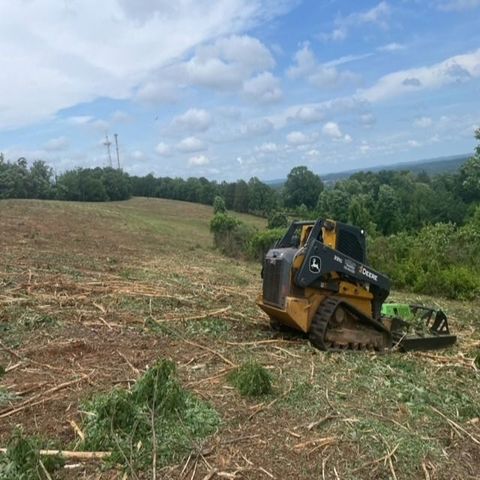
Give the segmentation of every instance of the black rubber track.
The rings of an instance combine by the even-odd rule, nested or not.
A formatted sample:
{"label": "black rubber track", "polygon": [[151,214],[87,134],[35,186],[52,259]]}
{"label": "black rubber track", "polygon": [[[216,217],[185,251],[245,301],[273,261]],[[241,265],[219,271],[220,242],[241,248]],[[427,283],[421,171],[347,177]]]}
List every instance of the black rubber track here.
{"label": "black rubber track", "polygon": [[362,351],[367,349],[367,345],[359,345],[358,349],[352,348],[350,344],[340,348],[332,346],[332,342],[325,341],[325,335],[329,326],[330,319],[332,318],[337,307],[341,304],[352,314],[357,316],[358,320],[368,324],[374,329],[378,331],[383,331],[387,333],[386,328],[374,320],[369,319],[359,312],[352,306],[345,302],[340,298],[334,296],[330,296],[321,303],[312,321],[309,334],[309,338],[312,344],[317,348],[324,351],[336,352],[353,351]]}
{"label": "black rubber track", "polygon": [[326,351],[336,351],[333,349],[325,343],[325,334],[328,327],[329,321],[332,317],[340,301],[340,300],[334,297],[328,297],[321,305],[313,318],[309,334],[309,338],[312,344],[318,349]]}

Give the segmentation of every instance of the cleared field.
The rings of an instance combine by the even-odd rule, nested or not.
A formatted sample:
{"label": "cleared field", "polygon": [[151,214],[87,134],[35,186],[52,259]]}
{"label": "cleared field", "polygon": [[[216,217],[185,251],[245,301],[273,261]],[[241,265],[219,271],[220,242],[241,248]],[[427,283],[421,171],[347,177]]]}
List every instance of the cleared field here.
{"label": "cleared field", "polygon": [[[480,471],[480,376],[474,361],[480,350],[479,316],[480,300],[465,303],[394,293],[394,299],[442,306],[447,311],[453,331],[459,336],[458,345],[447,351],[403,354],[325,354],[312,348],[304,337],[273,332],[254,300],[260,288],[260,265],[223,257],[213,250],[208,225],[212,214],[211,207],[156,199],[136,199],[126,202],[100,204],[36,201],[0,201],[0,364],[7,369],[0,382],[0,448],[6,445],[16,425],[21,425],[27,433],[41,436],[50,447],[75,450],[85,414],[79,406],[96,393],[130,385],[159,358],[169,358],[176,362],[182,385],[213,405],[222,419],[216,433],[197,445],[182,461],[157,470],[157,478],[188,479],[238,478],[255,479],[477,479]],[[226,379],[234,367],[249,359],[256,359],[272,373],[274,392],[258,401],[242,397]],[[90,461],[56,473],[56,478],[125,479],[121,470]],[[127,478],[153,478],[149,469],[132,473]],[[264,220],[242,215],[242,219],[263,229]]]}

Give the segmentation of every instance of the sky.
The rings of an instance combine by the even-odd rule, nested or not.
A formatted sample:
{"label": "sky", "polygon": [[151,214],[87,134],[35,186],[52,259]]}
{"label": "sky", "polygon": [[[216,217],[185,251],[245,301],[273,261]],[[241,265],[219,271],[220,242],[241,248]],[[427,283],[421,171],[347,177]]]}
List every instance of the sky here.
{"label": "sky", "polygon": [[[472,152],[475,144],[473,133],[480,125],[480,0],[387,0],[383,1],[309,0],[23,0],[0,0],[0,151],[9,159],[45,160],[58,173],[72,168],[110,165],[104,138],[118,135],[121,168],[133,175],[196,177],[230,181],[255,176],[263,180],[284,178],[294,166],[303,165],[319,174]],[[112,158],[115,166],[117,157],[112,143]]]}

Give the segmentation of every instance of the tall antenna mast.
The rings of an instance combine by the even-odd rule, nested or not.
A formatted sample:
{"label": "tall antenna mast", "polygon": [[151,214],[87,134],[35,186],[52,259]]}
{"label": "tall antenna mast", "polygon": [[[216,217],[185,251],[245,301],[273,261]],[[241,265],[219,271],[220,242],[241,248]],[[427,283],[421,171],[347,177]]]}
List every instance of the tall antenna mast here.
{"label": "tall antenna mast", "polygon": [[117,163],[117,167],[118,169],[122,168],[120,166],[119,152],[118,141],[118,135],[116,132],[114,135],[116,149]]}
{"label": "tall antenna mast", "polygon": [[108,155],[109,161],[109,165],[110,167],[114,166],[112,164],[111,150],[110,149],[111,143],[109,140],[108,134],[106,132],[106,140],[104,143],[104,144],[107,148]]}

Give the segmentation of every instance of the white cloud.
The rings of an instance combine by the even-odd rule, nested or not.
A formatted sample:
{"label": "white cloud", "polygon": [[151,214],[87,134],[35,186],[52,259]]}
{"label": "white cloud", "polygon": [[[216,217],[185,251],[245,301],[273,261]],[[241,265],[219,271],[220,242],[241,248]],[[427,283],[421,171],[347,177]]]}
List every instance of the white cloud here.
{"label": "white cloud", "polygon": [[278,78],[274,76],[269,72],[263,72],[258,75],[244,82],[243,90],[247,96],[255,100],[266,103],[275,102],[281,99],[282,95],[282,91],[280,87],[280,82]]}
{"label": "white cloud", "polygon": [[366,25],[373,25],[385,29],[388,27],[388,20],[391,13],[391,9],[387,2],[382,1],[371,9],[361,12],[356,12],[344,17],[338,17],[335,21],[335,27],[331,33],[325,33],[321,35],[321,38],[325,40],[341,41],[347,38],[350,29],[357,27],[363,27]]}
{"label": "white cloud", "polygon": [[374,125],[376,121],[376,120],[375,116],[371,113],[366,113],[361,115],[360,116],[360,121],[362,125],[366,127],[370,127]]}
{"label": "white cloud", "polygon": [[288,134],[287,133],[286,139],[289,144],[294,145],[303,145],[311,143],[314,139],[311,136],[307,135],[302,132],[298,131],[293,131]]}
{"label": "white cloud", "polygon": [[279,146],[276,143],[272,142],[266,142],[261,145],[256,147],[255,146],[255,151],[261,153],[275,153],[279,150]]}
{"label": "white cloud", "polygon": [[407,144],[408,144],[409,147],[414,147],[414,148],[422,146],[421,145],[421,143],[416,140],[408,140]]}
{"label": "white cloud", "polygon": [[193,156],[189,158],[188,163],[189,166],[204,166],[209,164],[210,162],[209,158],[204,155],[199,155],[197,156]]}
{"label": "white cloud", "polygon": [[318,88],[333,87],[337,87],[349,82],[355,81],[359,80],[359,76],[349,71],[339,71],[334,65],[322,64],[318,63],[308,43],[305,43],[294,55],[295,63],[287,70],[287,74],[291,79],[304,78],[312,85]]}
{"label": "white cloud", "polygon": [[480,7],[480,0],[437,0],[437,6],[440,10],[448,12],[455,11],[464,11]]}
{"label": "white cloud", "polygon": [[94,117],[87,115],[83,115],[79,116],[73,116],[68,118],[67,121],[72,124],[75,125],[84,125],[92,121]]}
{"label": "white cloud", "polygon": [[306,152],[305,155],[312,158],[318,158],[320,155],[320,151],[316,149],[311,149]]}
{"label": "white cloud", "polygon": [[383,52],[394,52],[403,50],[406,48],[405,45],[394,42],[378,47],[377,50]]}
{"label": "white cloud", "polygon": [[371,150],[371,146],[366,141],[362,141],[361,145],[359,147],[360,153],[365,154],[369,153]]}
{"label": "white cloud", "polygon": [[239,131],[241,137],[252,137],[265,135],[269,133],[274,129],[274,125],[270,120],[265,118],[255,119],[249,120],[240,126],[240,133]]}
{"label": "white cloud", "polygon": [[147,81],[139,87],[134,97],[140,102],[148,104],[165,103],[172,103],[178,101],[179,96],[176,85],[172,82],[162,79],[158,80],[152,79]]}
{"label": "white cloud", "polygon": [[115,123],[122,123],[129,122],[131,119],[130,115],[120,110],[117,110],[111,114],[111,121]]}
{"label": "white cloud", "polygon": [[[159,77],[152,78],[153,74],[184,55],[199,45],[214,41],[212,47],[198,47],[193,58],[185,64],[193,81],[209,86],[220,73],[220,84],[233,74],[239,74],[240,78],[235,81],[240,83],[252,73],[269,69],[273,64],[273,59],[267,49],[258,41],[250,37],[234,36],[223,41],[215,39],[244,31],[287,10],[294,1],[252,0],[214,0],[210,1],[184,0],[173,3],[146,0],[133,4],[124,0],[61,2],[42,0],[30,0],[26,2],[2,2],[0,9],[0,31],[3,37],[0,43],[2,108],[0,112],[0,128],[13,128],[53,117],[59,110],[102,97],[121,99],[131,98],[136,87],[140,86],[138,96],[144,100],[161,97],[169,100],[171,91],[157,88]],[[209,67],[219,65],[219,69]]]}
{"label": "white cloud", "polygon": [[174,118],[172,122],[172,126],[179,129],[194,132],[203,132],[207,130],[210,126],[212,122],[212,118],[209,112],[203,109],[197,109],[193,108],[186,111],[185,113]]}
{"label": "white cloud", "polygon": [[46,142],[45,146],[44,144],[44,149],[50,152],[67,150],[69,146],[69,142],[67,138],[63,136],[55,138],[53,138]]}
{"label": "white cloud", "polygon": [[427,128],[431,126],[432,124],[433,123],[431,118],[430,117],[422,116],[424,117],[420,117],[414,120],[413,125],[413,126],[421,128]]}
{"label": "white cloud", "polygon": [[274,128],[279,129],[284,127],[290,122],[300,121],[310,123],[321,120],[326,116],[331,116],[354,112],[361,112],[368,106],[368,102],[359,96],[355,95],[335,98],[321,102],[299,105],[292,105],[266,118]]}
{"label": "white cloud", "polygon": [[302,106],[298,108],[297,112],[295,114],[294,118],[306,123],[314,123],[322,120],[326,116],[322,109],[316,106],[312,106],[306,105],[307,106]]}
{"label": "white cloud", "polygon": [[170,146],[163,142],[161,142],[156,145],[155,150],[156,153],[161,156],[169,156],[172,154]]}
{"label": "white cloud", "polygon": [[177,144],[177,149],[182,152],[196,152],[206,150],[206,146],[204,142],[196,137],[191,136],[183,139]]}
{"label": "white cloud", "polygon": [[470,78],[480,78],[480,49],[473,52],[452,57],[434,65],[393,72],[382,77],[371,87],[359,92],[359,96],[370,102],[376,102],[406,93],[426,89],[438,88],[446,85],[468,81]]}
{"label": "white cloud", "polygon": [[131,154],[131,156],[134,160],[141,161],[145,159],[146,157],[146,156],[143,151],[139,150],[134,150]]}
{"label": "white cloud", "polygon": [[334,139],[338,139],[342,138],[343,135],[337,123],[333,122],[330,121],[325,124],[322,129],[322,132],[327,136]]}
{"label": "white cloud", "polygon": [[189,82],[195,85],[217,89],[229,89],[238,87],[247,79],[256,73],[274,68],[275,62],[268,48],[257,39],[247,35],[239,36],[234,35],[227,38],[223,38],[210,45],[205,45],[197,48],[194,56],[182,66]]}
{"label": "white cloud", "polygon": [[187,137],[177,144],[177,149],[181,152],[188,152],[186,153],[195,152],[200,152],[207,149],[207,147],[203,141],[195,137]]}

